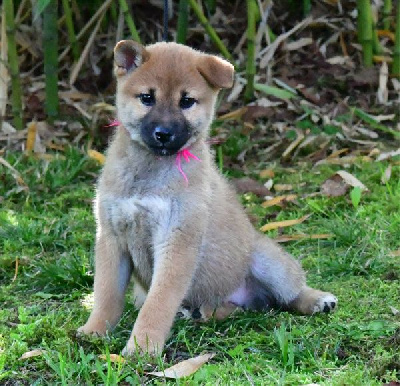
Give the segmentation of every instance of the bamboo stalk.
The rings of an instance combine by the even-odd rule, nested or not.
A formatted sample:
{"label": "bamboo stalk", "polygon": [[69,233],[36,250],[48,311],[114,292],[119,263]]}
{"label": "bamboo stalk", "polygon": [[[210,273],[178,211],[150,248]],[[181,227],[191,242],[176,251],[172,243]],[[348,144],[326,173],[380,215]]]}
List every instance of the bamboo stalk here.
{"label": "bamboo stalk", "polygon": [[[108,9],[113,0],[106,0],[91,18],[77,35],[76,37],[78,42],[96,21],[99,17],[102,17],[103,12]],[[63,60],[64,58],[68,53],[71,48],[70,44],[59,56],[58,59],[59,62]]]}
{"label": "bamboo stalk", "polygon": [[49,122],[52,123],[58,114],[59,99],[58,98],[58,28],[57,24],[58,8],[58,0],[51,0],[43,12],[43,38],[44,60],[45,86],[45,90],[46,94],[45,99],[45,109]]}
{"label": "bamboo stalk", "polygon": [[5,8],[6,30],[8,49],[8,59],[10,71],[12,95],[11,96],[11,102],[13,117],[13,122],[16,129],[23,129],[23,123],[22,92],[20,79],[18,59],[15,36],[14,7],[13,0],[5,0],[3,4]]}
{"label": "bamboo stalk", "polygon": [[190,5],[199,21],[202,25],[215,45],[217,46],[223,56],[230,61],[233,62],[233,57],[229,52],[226,47],[218,36],[214,28],[213,28],[204,14],[201,8],[195,0],[188,0]]}
{"label": "bamboo stalk", "polygon": [[383,28],[384,30],[389,31],[390,29],[390,19],[392,7],[392,0],[384,0],[383,11]]}
{"label": "bamboo stalk", "polygon": [[7,66],[7,56],[8,58],[7,49],[6,19],[5,10],[4,5],[1,10],[1,29],[0,52],[0,132],[1,130],[3,121],[6,113],[6,109],[8,97],[9,73]]}
{"label": "bamboo stalk", "polygon": [[400,79],[400,2],[398,2],[397,6],[396,19],[396,23],[395,40],[393,54],[393,61],[391,70],[391,75],[396,77]]}
{"label": "bamboo stalk", "polygon": [[127,4],[126,0],[119,0],[119,3],[121,8],[124,15],[124,17],[130,31],[132,38],[136,41],[140,43],[140,38],[137,31],[135,24],[130,14],[128,5]]}
{"label": "bamboo stalk", "polygon": [[310,14],[311,10],[311,0],[303,0],[303,16],[306,17]]}
{"label": "bamboo stalk", "polygon": [[206,4],[208,9],[208,11],[212,16],[215,13],[216,9],[216,0],[206,0]]}
{"label": "bamboo stalk", "polygon": [[256,21],[258,9],[257,5],[255,0],[247,0],[247,20],[248,18],[247,27],[247,56],[246,73],[247,83],[245,93],[245,99],[247,103],[252,100],[254,96],[254,77],[256,72],[255,59],[255,45],[256,25]]}
{"label": "bamboo stalk", "polygon": [[113,23],[117,23],[118,21],[118,14],[117,7],[115,2],[112,2],[110,7],[110,11],[111,17]]}
{"label": "bamboo stalk", "polygon": [[177,28],[177,43],[185,44],[187,35],[188,22],[189,10],[189,4],[187,0],[180,0],[179,3],[178,17]]}
{"label": "bamboo stalk", "polygon": [[358,39],[362,46],[363,50],[363,62],[364,66],[368,67],[372,66],[373,60],[373,40],[372,17],[371,8],[369,0],[357,0],[358,18]]}
{"label": "bamboo stalk", "polygon": [[80,56],[80,51],[76,37],[73,20],[72,17],[72,13],[69,2],[71,0],[62,0],[63,8],[65,17],[65,21],[67,28],[69,42],[71,46],[74,61],[78,60]]}
{"label": "bamboo stalk", "polygon": [[93,43],[99,29],[102,21],[105,14],[105,11],[102,16],[98,19],[98,21],[89,38],[87,43],[84,48],[82,53],[78,61],[73,68],[70,75],[69,84],[72,86],[75,82],[84,62],[86,59],[89,53],[89,51]]}

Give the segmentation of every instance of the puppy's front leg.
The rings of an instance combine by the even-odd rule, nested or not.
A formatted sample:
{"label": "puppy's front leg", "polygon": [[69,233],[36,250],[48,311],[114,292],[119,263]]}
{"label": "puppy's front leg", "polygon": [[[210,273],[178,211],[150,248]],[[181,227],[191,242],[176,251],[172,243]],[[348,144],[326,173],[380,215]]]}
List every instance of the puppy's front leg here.
{"label": "puppy's front leg", "polygon": [[176,314],[190,286],[193,275],[195,271],[199,242],[196,241],[199,237],[194,236],[193,233],[176,229],[161,243],[155,243],[155,249],[154,253],[155,259],[152,281],[147,297],[140,311],[136,321],[130,338],[123,352],[124,355],[132,354],[138,345],[141,350],[154,354],[162,351],[164,344],[172,325]]}
{"label": "puppy's front leg", "polygon": [[115,237],[102,231],[99,235],[96,242],[95,261],[94,296],[94,307],[86,324],[78,329],[78,333],[104,335],[108,329],[113,328],[118,321],[123,310],[125,293],[132,271],[131,261],[128,255],[122,251]]}

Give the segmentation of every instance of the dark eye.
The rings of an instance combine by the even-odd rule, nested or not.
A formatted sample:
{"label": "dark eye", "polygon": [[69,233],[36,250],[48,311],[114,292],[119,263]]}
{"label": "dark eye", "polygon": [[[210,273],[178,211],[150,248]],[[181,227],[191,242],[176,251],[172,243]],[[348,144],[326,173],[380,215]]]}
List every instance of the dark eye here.
{"label": "dark eye", "polygon": [[186,96],[182,96],[180,100],[179,105],[181,109],[187,109],[191,107],[196,103],[196,99]]}
{"label": "dark eye", "polygon": [[153,106],[155,103],[155,98],[154,94],[151,93],[151,94],[142,93],[138,95],[138,97],[143,105],[148,106]]}

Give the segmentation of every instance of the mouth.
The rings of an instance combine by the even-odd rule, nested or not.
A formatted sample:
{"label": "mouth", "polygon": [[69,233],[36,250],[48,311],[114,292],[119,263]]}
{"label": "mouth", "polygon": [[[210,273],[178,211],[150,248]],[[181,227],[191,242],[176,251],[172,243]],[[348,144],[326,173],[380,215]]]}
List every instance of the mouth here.
{"label": "mouth", "polygon": [[149,148],[155,155],[164,157],[173,155],[178,153],[179,149],[169,149],[163,146],[161,147],[149,146]]}

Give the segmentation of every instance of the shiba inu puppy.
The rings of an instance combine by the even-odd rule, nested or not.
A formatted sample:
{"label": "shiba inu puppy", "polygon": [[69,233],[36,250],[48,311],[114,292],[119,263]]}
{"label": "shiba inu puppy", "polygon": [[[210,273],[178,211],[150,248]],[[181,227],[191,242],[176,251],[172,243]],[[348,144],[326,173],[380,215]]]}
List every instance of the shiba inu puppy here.
{"label": "shiba inu puppy", "polygon": [[232,65],[219,57],[205,54],[175,43],[159,43],[145,47],[132,41],[120,41],[115,48],[115,72],[117,79],[116,103],[120,125],[108,150],[106,162],[98,183],[95,205],[97,224],[94,291],[94,307],[87,323],[77,331],[86,334],[104,334],[116,325],[123,311],[125,294],[129,281],[133,279],[135,301],[140,310],[131,335],[123,352],[128,355],[138,349],[153,353],[161,352],[180,306],[191,312],[193,316],[205,319],[210,317],[223,318],[237,308],[264,310],[274,306],[307,314],[332,311],[338,302],[334,295],[310,288],[306,285],[305,274],[299,263],[270,239],[254,230],[237,199],[235,193],[215,166],[206,140],[213,116],[218,90],[232,86],[234,70]]}

